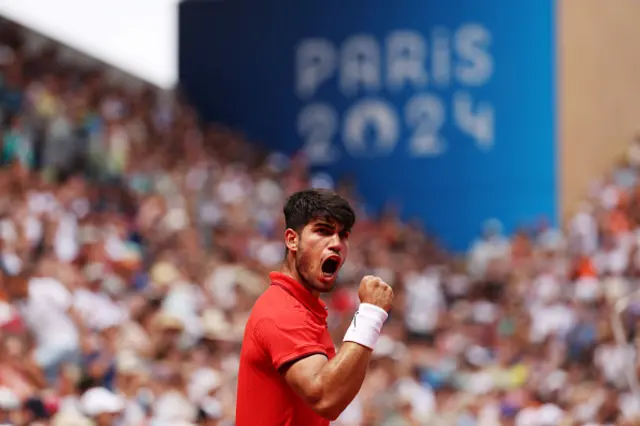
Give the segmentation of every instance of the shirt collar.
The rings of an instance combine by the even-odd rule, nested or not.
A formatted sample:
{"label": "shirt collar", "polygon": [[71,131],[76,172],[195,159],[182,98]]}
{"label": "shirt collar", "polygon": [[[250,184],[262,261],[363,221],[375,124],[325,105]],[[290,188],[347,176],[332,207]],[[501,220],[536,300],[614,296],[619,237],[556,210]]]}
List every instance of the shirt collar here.
{"label": "shirt collar", "polygon": [[273,272],[269,274],[271,285],[277,285],[282,288],[290,294],[297,300],[302,303],[305,307],[317,315],[323,318],[327,318],[327,307],[321,299],[313,295],[301,284],[288,275],[278,272]]}

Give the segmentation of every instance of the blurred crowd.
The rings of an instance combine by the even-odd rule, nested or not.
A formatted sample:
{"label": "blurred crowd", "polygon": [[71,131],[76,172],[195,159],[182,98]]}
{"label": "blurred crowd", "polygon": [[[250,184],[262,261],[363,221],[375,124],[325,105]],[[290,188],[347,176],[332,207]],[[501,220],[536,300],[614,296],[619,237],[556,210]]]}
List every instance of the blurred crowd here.
{"label": "blurred crowd", "polygon": [[2,142],[0,178],[0,424],[70,426],[206,425],[232,426],[239,347],[248,311],[268,283],[267,272],[278,268],[284,254],[282,206],[288,193],[311,186],[333,188],[356,205],[359,220],[351,239],[350,256],[339,276],[340,287],[327,297],[330,329],[338,345],[357,306],[357,284],[366,273],[378,275],[395,288],[397,297],[361,393],[336,422],[335,426],[475,426],[638,425],[640,405],[632,391],[638,367],[636,329],[640,308],[633,300],[619,317],[620,328],[612,327],[616,301],[637,289],[640,272],[640,141],[635,141],[621,163],[594,185],[583,206],[562,229],[553,229],[542,219],[507,238],[498,220],[489,220],[465,258],[449,256],[415,223],[402,223],[393,208],[372,216],[358,197],[354,183],[310,172],[304,157],[269,153],[227,128],[199,123],[196,113],[178,96],[165,96],[150,88],[132,90],[112,84],[100,69],[84,69],[61,60],[54,46],[27,50],[21,29],[4,22],[0,23],[0,126]]}

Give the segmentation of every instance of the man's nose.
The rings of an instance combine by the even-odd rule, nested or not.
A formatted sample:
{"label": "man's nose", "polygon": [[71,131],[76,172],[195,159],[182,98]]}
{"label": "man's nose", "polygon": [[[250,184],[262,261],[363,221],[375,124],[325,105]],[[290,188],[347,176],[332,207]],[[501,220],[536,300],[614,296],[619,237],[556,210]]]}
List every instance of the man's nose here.
{"label": "man's nose", "polygon": [[330,244],[329,249],[337,254],[341,254],[342,251],[344,246],[343,242],[339,235],[337,233],[332,236]]}

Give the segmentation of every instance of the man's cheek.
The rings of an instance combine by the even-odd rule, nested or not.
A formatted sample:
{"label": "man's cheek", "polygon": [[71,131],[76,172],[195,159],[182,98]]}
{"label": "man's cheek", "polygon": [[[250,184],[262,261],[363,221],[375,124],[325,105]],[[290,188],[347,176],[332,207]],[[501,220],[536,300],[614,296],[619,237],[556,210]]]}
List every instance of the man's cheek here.
{"label": "man's cheek", "polygon": [[305,250],[300,253],[300,256],[298,260],[298,267],[299,271],[306,273],[311,272],[313,267],[311,254],[307,251]]}

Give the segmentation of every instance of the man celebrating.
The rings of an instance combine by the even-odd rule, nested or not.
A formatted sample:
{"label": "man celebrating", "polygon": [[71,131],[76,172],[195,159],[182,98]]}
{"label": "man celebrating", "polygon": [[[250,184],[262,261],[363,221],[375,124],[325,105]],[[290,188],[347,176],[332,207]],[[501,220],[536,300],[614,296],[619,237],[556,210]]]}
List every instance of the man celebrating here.
{"label": "man celebrating", "polygon": [[334,288],[337,275],[347,256],[349,233],[355,222],[355,214],[346,200],[331,191],[314,189],[296,192],[287,201],[283,209],[287,228],[284,237],[287,253],[280,272],[270,273],[271,285],[259,298],[253,308],[245,330],[240,361],[236,415],[236,426],[328,426],[330,420],[335,420],[358,393],[364,380],[371,355],[394,297],[392,289],[378,277],[364,276],[359,288],[360,304],[337,355],[327,328],[327,308],[319,298],[320,293],[326,293]]}

